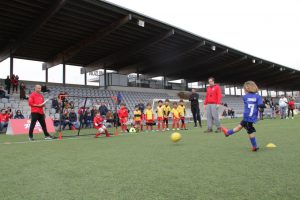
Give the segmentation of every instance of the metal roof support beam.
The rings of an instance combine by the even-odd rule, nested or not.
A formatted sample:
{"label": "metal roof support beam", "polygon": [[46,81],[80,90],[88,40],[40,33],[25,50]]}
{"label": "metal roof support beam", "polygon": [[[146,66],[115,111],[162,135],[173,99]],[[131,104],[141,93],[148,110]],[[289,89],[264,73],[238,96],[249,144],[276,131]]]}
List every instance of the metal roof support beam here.
{"label": "metal roof support beam", "polygon": [[[209,55],[205,57],[200,58],[196,60],[188,61],[185,60],[179,63],[180,64],[175,64],[175,65],[180,66],[184,66],[184,68],[175,68],[174,65],[174,64],[169,65],[168,68],[163,69],[164,70],[167,70],[172,69],[172,72],[167,75],[171,76],[174,75],[178,75],[179,72],[186,71],[191,69],[196,66],[202,65],[209,62],[211,60],[228,53],[230,51],[227,49],[222,51],[217,53],[218,54]],[[162,68],[157,69],[161,71],[162,70]]]}
{"label": "metal roof support beam", "polygon": [[202,74],[204,74],[208,76],[209,76],[213,73],[216,73],[217,71],[226,70],[226,68],[232,67],[235,66],[244,61],[249,57],[245,56],[242,56],[244,57],[239,58],[236,60],[230,62],[224,65],[221,65],[216,68],[215,67],[211,67]]}
{"label": "metal roof support beam", "polygon": [[141,42],[137,44],[121,50],[115,53],[95,61],[85,66],[85,67],[89,67],[87,69],[88,72],[103,68],[104,63],[108,66],[109,66],[115,63],[115,62],[123,60],[136,53],[140,51],[165,39],[175,34],[175,31],[176,30],[172,29],[165,32],[148,40]]}
{"label": "metal roof support beam", "polygon": [[166,56],[167,55],[162,56],[158,56],[151,59],[152,60],[155,62],[151,62],[151,60],[149,64],[148,62],[143,63],[142,67],[143,66],[146,66],[142,69],[145,70],[150,67],[152,68],[151,66],[153,66],[153,68],[158,68],[161,69],[164,65],[165,64],[173,61],[174,60],[179,58],[190,52],[203,46],[205,46],[205,41],[201,41],[203,42],[197,42],[196,44],[190,45],[187,47],[181,48],[183,49],[176,51],[178,52],[173,52],[172,55]]}
{"label": "metal roof support beam", "polygon": [[100,29],[88,37],[83,39],[76,44],[72,45],[56,55],[51,59],[44,63],[43,64],[43,69],[50,68],[62,63],[64,59],[66,62],[76,55],[83,49],[88,47],[89,46],[102,39],[106,36],[110,34],[114,31],[130,21],[132,18],[131,14],[127,15],[127,16],[123,17],[107,26],[108,27],[102,28]]}
{"label": "metal roof support beam", "polygon": [[14,54],[17,50],[20,47],[34,35],[49,19],[53,16],[64,6],[67,1],[68,0],[56,0],[49,8],[47,11],[43,12],[41,16],[36,18],[36,19],[32,24],[28,25],[26,29],[16,38],[11,41],[13,42],[9,42],[5,47],[0,50],[0,62],[1,62],[7,58],[8,58],[10,54]]}

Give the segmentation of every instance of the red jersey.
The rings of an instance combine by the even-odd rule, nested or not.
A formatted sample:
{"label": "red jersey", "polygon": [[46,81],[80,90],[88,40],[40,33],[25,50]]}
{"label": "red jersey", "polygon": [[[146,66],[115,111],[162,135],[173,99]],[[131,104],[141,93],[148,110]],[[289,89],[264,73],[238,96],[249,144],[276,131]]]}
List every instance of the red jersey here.
{"label": "red jersey", "polygon": [[119,109],[118,114],[119,118],[128,118],[128,111],[126,107]]}
{"label": "red jersey", "polygon": [[10,118],[10,115],[8,114],[4,114],[0,113],[0,122],[8,122]]}
{"label": "red jersey", "polygon": [[31,113],[35,113],[44,114],[44,112],[43,107],[37,107],[33,105],[36,104],[42,104],[44,102],[44,98],[42,94],[36,92],[32,92],[32,93],[29,98],[28,102],[30,107],[31,107]]}
{"label": "red jersey", "polygon": [[293,101],[289,101],[288,104],[288,108],[291,109],[295,109],[295,102]]}
{"label": "red jersey", "polygon": [[97,130],[98,129],[102,127],[103,125],[104,119],[100,116],[95,116],[93,120],[94,126]]}
{"label": "red jersey", "polygon": [[222,95],[220,86],[217,84],[213,85],[215,86],[208,86],[207,89],[206,95],[204,103],[204,105],[211,104],[221,104]]}

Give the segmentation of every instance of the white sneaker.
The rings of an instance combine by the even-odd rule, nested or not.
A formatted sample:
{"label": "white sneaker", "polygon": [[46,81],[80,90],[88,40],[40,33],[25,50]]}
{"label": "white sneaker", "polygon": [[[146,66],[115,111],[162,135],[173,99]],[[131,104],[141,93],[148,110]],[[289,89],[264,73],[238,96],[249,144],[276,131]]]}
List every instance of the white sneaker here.
{"label": "white sneaker", "polygon": [[50,140],[54,139],[50,136],[48,136],[43,139],[47,140]]}
{"label": "white sneaker", "polygon": [[291,118],[294,119],[294,117]]}
{"label": "white sneaker", "polygon": [[176,129],[173,128],[172,130],[174,131]]}
{"label": "white sneaker", "polygon": [[168,128],[165,130],[169,131],[171,129]]}
{"label": "white sneaker", "polygon": [[178,127],[177,130],[180,130]]}

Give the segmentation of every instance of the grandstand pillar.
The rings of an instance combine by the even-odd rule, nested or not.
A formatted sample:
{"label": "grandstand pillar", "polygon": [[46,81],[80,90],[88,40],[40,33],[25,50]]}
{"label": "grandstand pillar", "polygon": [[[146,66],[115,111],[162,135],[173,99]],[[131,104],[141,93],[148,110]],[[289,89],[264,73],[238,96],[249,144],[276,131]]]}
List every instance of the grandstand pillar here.
{"label": "grandstand pillar", "polygon": [[10,76],[14,75],[13,74],[13,68],[14,70],[13,63],[14,65],[13,58],[14,60],[12,53],[10,53]]}
{"label": "grandstand pillar", "polygon": [[[104,69],[104,88],[106,91],[107,87],[107,77],[106,66]],[[100,77],[99,78],[100,80]],[[100,82],[99,81],[99,83],[100,83]]]}
{"label": "grandstand pillar", "polygon": [[294,97],[294,91],[292,89],[291,94],[292,92],[292,97]]}
{"label": "grandstand pillar", "polygon": [[84,84],[86,87],[87,83],[87,73],[85,69],[84,76]]}
{"label": "grandstand pillar", "polygon": [[63,71],[62,75],[63,73],[63,78],[62,76],[63,80],[63,85],[67,84],[66,83],[66,73],[65,75],[66,69],[65,62],[63,62],[63,66],[62,71],[63,69],[62,73]]}
{"label": "grandstand pillar", "polygon": [[48,83],[48,68],[46,68],[45,71],[45,82]]}
{"label": "grandstand pillar", "polygon": [[236,90],[236,86],[234,84],[234,95],[237,96]]}

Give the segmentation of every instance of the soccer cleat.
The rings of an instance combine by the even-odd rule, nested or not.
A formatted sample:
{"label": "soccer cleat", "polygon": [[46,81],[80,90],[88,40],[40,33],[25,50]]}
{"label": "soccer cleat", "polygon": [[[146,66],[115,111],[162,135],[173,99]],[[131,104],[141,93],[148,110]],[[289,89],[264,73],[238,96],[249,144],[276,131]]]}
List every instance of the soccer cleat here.
{"label": "soccer cleat", "polygon": [[214,131],[211,129],[207,129],[207,130],[203,132],[205,133],[212,133]]}
{"label": "soccer cleat", "polygon": [[197,127],[197,124],[195,124],[194,127]]}
{"label": "soccer cleat", "polygon": [[228,137],[229,136],[228,131],[229,130],[224,127],[221,127],[222,132],[224,133],[225,137]]}
{"label": "soccer cleat", "polygon": [[43,139],[48,140],[52,140],[54,138],[50,136],[48,136]]}
{"label": "soccer cleat", "polygon": [[34,141],[34,139],[29,137],[29,141]]}
{"label": "soccer cleat", "polygon": [[175,131],[175,128],[171,129],[174,131]]}
{"label": "soccer cleat", "polygon": [[259,147],[253,147],[252,150],[254,152],[258,151],[259,149]]}
{"label": "soccer cleat", "polygon": [[186,130],[188,130],[188,128],[183,129]]}
{"label": "soccer cleat", "polygon": [[106,137],[109,138],[110,136],[110,134],[106,134]]}
{"label": "soccer cleat", "polygon": [[178,127],[177,130],[180,130]]}
{"label": "soccer cleat", "polygon": [[168,128],[165,130],[169,131],[171,129]]}

